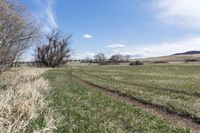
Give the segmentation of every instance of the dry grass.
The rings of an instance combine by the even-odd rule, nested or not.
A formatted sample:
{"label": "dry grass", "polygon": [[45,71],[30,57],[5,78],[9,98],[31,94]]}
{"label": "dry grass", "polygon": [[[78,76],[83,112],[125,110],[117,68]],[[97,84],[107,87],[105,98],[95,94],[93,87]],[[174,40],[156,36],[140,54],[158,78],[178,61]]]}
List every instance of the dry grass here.
{"label": "dry grass", "polygon": [[44,110],[48,112],[46,116],[45,117],[46,124],[44,128],[42,129],[35,129],[34,133],[35,132],[53,132],[53,129],[55,129],[55,121],[53,118],[53,113],[51,109],[48,109],[48,104],[46,100],[44,98],[44,92],[47,92],[49,89],[48,84],[49,83],[39,76],[45,71],[45,69],[29,68],[22,68],[20,69],[14,69],[10,71],[3,73],[0,78],[3,82],[0,89],[0,131],[2,132],[9,133],[22,132],[22,133],[26,131],[26,128],[33,119],[37,118],[39,110]]}

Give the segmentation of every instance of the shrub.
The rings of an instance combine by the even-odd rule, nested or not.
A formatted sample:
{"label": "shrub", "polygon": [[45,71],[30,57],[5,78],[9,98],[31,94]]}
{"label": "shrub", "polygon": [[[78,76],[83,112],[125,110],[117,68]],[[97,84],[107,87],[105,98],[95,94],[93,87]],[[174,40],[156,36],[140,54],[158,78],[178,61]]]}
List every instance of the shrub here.
{"label": "shrub", "polygon": [[135,65],[144,65],[144,63],[138,60],[134,62],[130,62],[129,64],[130,66]]}
{"label": "shrub", "polygon": [[154,63],[160,64],[161,63],[169,63],[166,61],[154,61]]}
{"label": "shrub", "polygon": [[67,62],[70,55],[69,41],[72,35],[64,36],[59,32],[55,30],[53,30],[51,34],[46,36],[47,40],[48,40],[48,44],[45,44],[37,47],[35,54],[35,60],[37,63],[45,65],[45,66],[54,68],[54,67],[62,65],[66,63]]}
{"label": "shrub", "polygon": [[196,59],[187,59],[186,58],[185,63],[192,62],[196,62],[200,61],[200,60]]}

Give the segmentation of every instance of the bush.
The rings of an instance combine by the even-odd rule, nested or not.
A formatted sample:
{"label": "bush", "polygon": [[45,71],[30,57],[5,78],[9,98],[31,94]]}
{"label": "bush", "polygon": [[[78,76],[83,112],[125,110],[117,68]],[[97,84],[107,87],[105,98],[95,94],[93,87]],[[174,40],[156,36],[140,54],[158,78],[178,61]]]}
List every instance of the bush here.
{"label": "bush", "polygon": [[134,62],[130,62],[129,64],[130,66],[135,65],[144,65],[144,63],[138,60]]}
{"label": "bush", "polygon": [[161,63],[169,63],[166,61],[154,61],[154,63],[160,64]]}
{"label": "bush", "polygon": [[67,62],[70,55],[69,40],[71,37],[71,35],[67,36],[63,36],[60,32],[53,30],[51,34],[49,35],[47,35],[48,44],[45,44],[37,47],[35,55],[35,61],[40,64],[42,64],[48,67],[52,67],[52,68],[65,64]]}
{"label": "bush", "polygon": [[199,62],[200,60],[196,59],[187,59],[186,58],[185,63],[192,62]]}

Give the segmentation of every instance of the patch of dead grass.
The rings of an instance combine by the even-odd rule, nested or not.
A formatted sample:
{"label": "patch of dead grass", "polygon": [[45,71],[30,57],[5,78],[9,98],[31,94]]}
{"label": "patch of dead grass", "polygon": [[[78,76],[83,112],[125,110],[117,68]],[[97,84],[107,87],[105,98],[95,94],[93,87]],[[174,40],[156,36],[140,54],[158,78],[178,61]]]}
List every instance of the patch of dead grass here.
{"label": "patch of dead grass", "polygon": [[53,111],[50,109],[48,109],[48,103],[45,99],[44,94],[45,91],[46,93],[49,89],[48,82],[41,77],[39,76],[46,71],[44,70],[46,69],[30,68],[25,68],[21,69],[18,69],[9,71],[2,74],[0,80],[4,81],[2,86],[1,84],[0,93],[0,131],[3,132],[7,133],[20,132],[25,132],[26,128],[31,121],[35,118],[37,118],[39,110],[45,110],[49,113],[45,116],[45,120],[46,126],[42,129],[35,129],[35,132],[51,132],[56,128],[54,122],[55,124],[55,120],[53,118]]}

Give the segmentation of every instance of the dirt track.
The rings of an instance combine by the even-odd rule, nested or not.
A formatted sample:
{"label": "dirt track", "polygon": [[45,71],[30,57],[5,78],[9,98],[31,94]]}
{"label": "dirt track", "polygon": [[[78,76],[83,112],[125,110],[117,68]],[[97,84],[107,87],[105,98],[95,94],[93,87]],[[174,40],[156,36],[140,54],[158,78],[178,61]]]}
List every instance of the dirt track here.
{"label": "dirt track", "polygon": [[144,102],[136,98],[131,98],[127,96],[125,96],[107,88],[105,88],[81,79],[77,77],[76,76],[71,74],[72,80],[79,84],[95,90],[101,92],[101,93],[110,97],[116,100],[119,100],[125,102],[143,110],[151,113],[157,116],[165,119],[181,127],[191,129],[192,132],[195,133],[200,133],[200,124],[195,122],[195,121],[189,118],[187,118],[183,116],[179,116],[173,113],[174,112],[169,112],[164,109],[164,108],[150,104]]}

